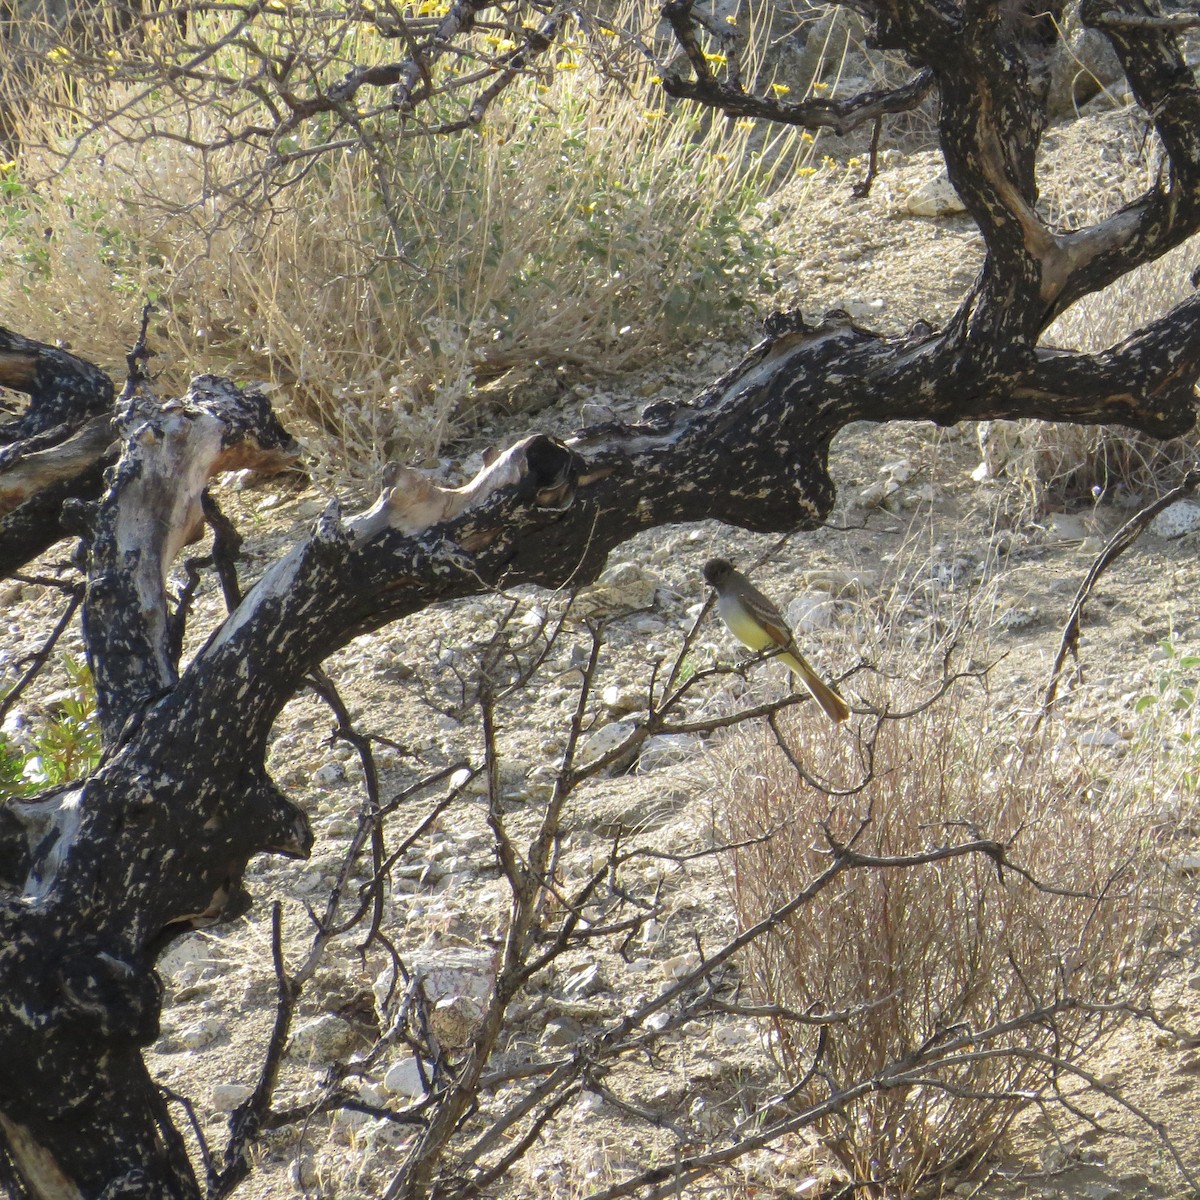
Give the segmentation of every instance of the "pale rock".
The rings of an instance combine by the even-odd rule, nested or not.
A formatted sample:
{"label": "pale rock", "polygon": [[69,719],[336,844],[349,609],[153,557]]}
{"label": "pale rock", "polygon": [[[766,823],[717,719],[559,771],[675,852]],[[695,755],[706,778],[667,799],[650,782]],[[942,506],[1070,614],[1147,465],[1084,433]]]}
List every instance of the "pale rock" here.
{"label": "pale rock", "polygon": [[324,789],[331,789],[338,786],[346,780],[345,766],[340,762],[335,760],[326,763],[313,772],[311,779],[312,784],[316,787]]}
{"label": "pale rock", "polygon": [[645,707],[645,695],[644,688],[624,682],[606,686],[601,693],[601,700],[607,707],[616,712],[624,713],[637,711]]}
{"label": "pale rock", "polygon": [[290,1170],[290,1177],[293,1185],[307,1191],[315,1188],[319,1182],[319,1178],[315,1160],[309,1155],[301,1155],[293,1161]]}
{"label": "pale rock", "polygon": [[580,1022],[569,1016],[560,1016],[550,1019],[544,1026],[540,1040],[542,1046],[548,1049],[563,1048],[575,1045],[583,1036],[584,1030]]}
{"label": "pale rock", "polygon": [[354,1029],[346,1021],[332,1013],[326,1013],[303,1024],[293,1032],[289,1044],[289,1053],[294,1059],[311,1062],[332,1062],[349,1050],[357,1039]]}
{"label": "pale rock", "polygon": [[681,979],[697,968],[700,964],[700,956],[694,952],[689,952],[667,959],[662,965],[662,969],[665,976],[670,979]]}
{"label": "pale rock", "polygon": [[658,1010],[647,1017],[644,1023],[646,1028],[653,1032],[660,1032],[666,1028],[670,1023],[670,1014],[662,1010]]}
{"label": "pale rock", "polygon": [[389,1093],[415,1099],[422,1097],[426,1089],[422,1076],[422,1066],[426,1080],[432,1078],[431,1064],[421,1064],[415,1056],[410,1055],[390,1066],[383,1078],[383,1086]]}
{"label": "pale rock", "polygon": [[[617,721],[606,724],[595,730],[584,738],[581,749],[581,756],[584,762],[591,762],[604,756],[623,743],[634,731],[636,727],[634,723],[629,721]],[[619,773],[628,764],[618,761],[609,768],[610,773]]]}
{"label": "pale rock", "polygon": [[608,987],[598,962],[588,962],[568,973],[564,980],[562,989],[564,994],[574,999],[583,999],[597,994]]}
{"label": "pale rock", "polygon": [[1051,540],[1059,542],[1082,542],[1093,531],[1086,517],[1081,514],[1071,514],[1060,512],[1047,514],[1046,521],[1046,534]]}
{"label": "pale rock", "polygon": [[1149,524],[1149,532],[1154,536],[1165,539],[1176,538],[1200,529],[1200,504],[1187,500],[1180,500],[1159,513]]}
{"label": "pale rock", "polygon": [[182,1029],[178,1035],[178,1040],[184,1048],[195,1051],[211,1045],[227,1032],[225,1023],[212,1016],[202,1018]]}
{"label": "pale rock", "polygon": [[757,1030],[752,1024],[740,1022],[718,1025],[714,1031],[714,1040],[719,1044],[729,1046],[740,1046],[749,1044],[755,1041],[757,1037]]}
{"label": "pale rock", "polygon": [[903,210],[910,215],[934,218],[962,213],[966,211],[965,206],[945,174],[927,180],[905,197],[902,204]]}
{"label": "pale rock", "polygon": [[703,740],[696,734],[662,734],[647,739],[638,758],[636,769],[639,774],[644,774],[691,759],[703,751]]}
{"label": "pale rock", "polygon": [[230,1112],[250,1098],[254,1091],[252,1086],[244,1084],[231,1082],[214,1084],[211,1094],[211,1105],[214,1110],[220,1112]]}
{"label": "pale rock", "polygon": [[796,595],[786,607],[784,615],[789,625],[794,631],[808,632],[833,627],[835,612],[835,603],[831,595],[821,592],[809,592]]}
{"label": "pale rock", "polygon": [[1082,731],[1077,740],[1078,744],[1083,746],[1109,748],[1120,745],[1124,740],[1118,732],[1110,728],[1098,729]]}

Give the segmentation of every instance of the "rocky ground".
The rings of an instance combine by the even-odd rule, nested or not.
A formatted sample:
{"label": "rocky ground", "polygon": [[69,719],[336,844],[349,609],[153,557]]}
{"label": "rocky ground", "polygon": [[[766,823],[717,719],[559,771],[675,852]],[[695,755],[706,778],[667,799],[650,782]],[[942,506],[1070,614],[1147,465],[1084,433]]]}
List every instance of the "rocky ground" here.
{"label": "rocky ground", "polygon": [[[1154,494],[1145,481],[1069,506],[1032,507],[1009,475],[988,476],[975,428],[851,427],[832,447],[839,504],[826,528],[781,543],[711,523],[652,531],[621,547],[600,584],[585,591],[534,681],[502,701],[496,743],[505,818],[516,845],[525,845],[539,823],[569,731],[589,642],[586,618],[609,618],[585,721],[595,754],[643,711],[656,662],[669,672],[706,600],[699,567],[714,553],[755,564],[762,588],[783,601],[815,663],[860,698],[858,667],[886,655],[900,689],[926,687],[949,631],[958,628],[973,660],[989,662],[987,708],[1015,732],[1039,702],[1074,593],[1104,539]],[[647,1001],[737,931],[723,859],[692,854],[711,846],[725,799],[719,753],[729,753],[726,733],[660,737],[628,768],[592,779],[573,796],[564,814],[560,877],[565,891],[605,859],[615,838],[656,852],[629,865],[624,886],[655,908],[629,945],[617,935],[571,953],[515,1001],[501,1048],[505,1063],[566,1052],[583,1033]],[[291,703],[279,723],[269,766],[311,817],[318,841],[308,864],[256,860],[246,879],[256,904],[240,921],[181,939],[161,962],[168,993],[162,1035],[149,1057],[161,1083],[191,1100],[199,1130],[219,1149],[229,1113],[255,1086],[276,1005],[269,911],[282,904],[284,953],[293,972],[314,952],[313,921],[340,880],[350,896],[370,873],[363,861],[344,867],[364,800],[362,767],[352,746],[330,738],[331,712],[311,694]],[[1191,1170],[1200,1172],[1200,963],[1186,931],[1177,937],[1176,965],[1155,998],[1176,1032],[1131,1025],[1087,1059],[1099,1088],[1070,1084],[1076,1107],[1101,1125],[1034,1107],[992,1161],[944,1186],[991,1200],[1098,1200],[1192,1194],[1151,1122],[1159,1122]],[[783,303],[798,303],[810,314],[841,306],[868,325],[895,329],[948,315],[980,263],[979,245],[966,219],[941,209],[932,158],[890,160],[869,200],[849,200],[850,169],[810,179],[775,198]],[[566,599],[527,591],[438,608],[359,640],[326,663],[359,730],[374,735],[385,802],[435,771],[479,767],[485,752],[472,683],[481,648],[505,622],[516,642],[532,645],[559,621]],[[1200,642],[1195,606],[1200,509],[1179,509],[1117,561],[1088,605],[1081,648],[1083,675],[1063,699],[1055,734],[1062,745],[1121,765],[1155,739],[1186,759],[1177,723],[1148,727],[1137,705],[1172,670],[1172,687],[1191,686],[1178,658],[1163,657],[1164,639],[1187,651]],[[405,962],[446,999],[439,1032],[448,1045],[465,1035],[503,933],[509,898],[495,859],[481,782],[473,781],[394,862],[380,925]],[[358,1061],[348,1085],[367,1105],[404,1107],[421,1094],[420,1068],[404,1046],[376,1041],[395,1015],[388,956],[377,947],[361,953],[362,924],[321,946],[297,1013],[275,1107],[312,1105],[328,1092],[331,1062]],[[633,1093],[698,1137],[711,1136],[781,1084],[758,1023],[734,1014],[673,1035],[627,1079]],[[255,1151],[258,1168],[239,1196],[380,1197],[413,1138],[408,1128],[345,1109],[269,1134]],[[657,1126],[594,1090],[575,1097],[496,1191],[513,1196],[586,1196],[678,1145],[680,1130]],[[630,379],[574,388],[555,409],[485,430],[481,445],[541,427],[558,433],[610,411],[631,415],[646,398],[688,394],[735,359],[736,344],[695,351]],[[237,490],[230,481],[218,497],[248,538],[243,574],[248,580],[305,531],[326,498],[277,480]],[[821,1148],[798,1136],[748,1158],[704,1195],[819,1196],[833,1176]],[[748,675],[707,679],[685,703],[691,722],[785,688],[781,667],[761,664]],[[35,585],[9,586],[9,658],[34,649],[55,598]],[[426,819],[447,783],[397,802],[384,827],[389,850]],[[687,652],[689,671],[739,659],[710,614]],[[1102,195],[1110,182],[1100,153],[1079,168]],[[198,601],[198,626],[220,620],[219,595],[209,590]],[[1184,837],[1171,844],[1181,862],[1193,848]],[[471,470],[469,451],[447,470]]]}

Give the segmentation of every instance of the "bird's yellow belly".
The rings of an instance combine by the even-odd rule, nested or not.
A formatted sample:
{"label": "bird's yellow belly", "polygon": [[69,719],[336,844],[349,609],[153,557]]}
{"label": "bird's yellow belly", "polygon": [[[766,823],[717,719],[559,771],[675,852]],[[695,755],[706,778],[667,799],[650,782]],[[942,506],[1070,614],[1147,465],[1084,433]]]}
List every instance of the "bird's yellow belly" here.
{"label": "bird's yellow belly", "polygon": [[735,637],[751,650],[760,651],[777,645],[764,628],[747,615],[740,603],[735,602],[727,604],[722,601],[718,607],[724,621]]}

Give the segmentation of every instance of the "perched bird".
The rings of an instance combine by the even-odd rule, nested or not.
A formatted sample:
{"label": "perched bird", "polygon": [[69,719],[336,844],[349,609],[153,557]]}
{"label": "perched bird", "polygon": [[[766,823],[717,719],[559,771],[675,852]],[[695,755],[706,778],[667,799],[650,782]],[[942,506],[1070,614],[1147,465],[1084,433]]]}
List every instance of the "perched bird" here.
{"label": "perched bird", "polygon": [[776,606],[750,583],[747,577],[723,559],[715,558],[704,564],[703,573],[706,582],[716,590],[718,610],[729,631],[749,649],[756,651],[783,649],[779,657],[800,680],[832,721],[841,722],[849,717],[849,709],[844,700],[818,676],[799,651],[792,633]]}

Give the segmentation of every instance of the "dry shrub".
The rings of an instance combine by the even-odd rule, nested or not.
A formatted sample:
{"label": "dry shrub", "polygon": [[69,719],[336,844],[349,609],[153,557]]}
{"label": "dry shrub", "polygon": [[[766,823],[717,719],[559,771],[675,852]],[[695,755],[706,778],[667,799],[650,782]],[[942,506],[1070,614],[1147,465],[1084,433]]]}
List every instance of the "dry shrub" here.
{"label": "dry shrub", "polygon": [[[780,1019],[771,1040],[783,1070],[799,1087],[793,1103],[803,1109],[863,1080],[882,1079],[911,1055],[909,1083],[890,1083],[848,1102],[819,1125],[833,1152],[856,1181],[874,1181],[874,1194],[911,1196],[922,1181],[955,1165],[971,1166],[992,1150],[1018,1111],[1052,1087],[1060,1071],[1037,1054],[1072,1063],[1112,1025],[1114,1016],[1090,1006],[1145,999],[1154,979],[1164,875],[1151,864],[1136,811],[1107,797],[1101,808],[1089,796],[1087,773],[1076,758],[1047,744],[1015,746],[961,701],[948,700],[910,719],[883,722],[875,736],[870,780],[857,794],[836,800],[803,782],[767,731],[741,733],[728,757],[724,832],[735,844],[729,876],[740,923],[748,928],[800,891],[831,864],[823,822],[836,839],[866,853],[900,855],[982,836],[999,839],[1044,888],[976,853],[916,867],[852,869],[753,945],[746,971],[761,999],[797,1011],[854,1013],[819,1036],[813,1027]],[[866,761],[861,743],[805,716],[782,727],[787,746],[808,772],[846,784],[862,777]],[[927,1054],[932,1042],[968,1031],[972,1043],[954,1055]]]}
{"label": "dry shrub", "polygon": [[[534,406],[551,401],[574,374],[623,371],[743,319],[736,307],[765,262],[765,246],[748,221],[767,181],[766,156],[746,153],[747,130],[728,123],[709,124],[690,106],[667,107],[644,58],[613,79],[587,58],[587,46],[568,38],[541,75],[518,80],[489,111],[484,128],[437,139],[397,140],[385,113],[370,149],[326,151],[289,179],[264,170],[264,150],[239,143],[222,146],[232,99],[97,79],[24,114],[19,158],[0,173],[0,215],[9,236],[0,276],[0,320],[46,340],[60,338],[119,373],[144,296],[160,304],[153,343],[163,391],[179,390],[196,370],[276,382],[286,417],[307,419],[326,467],[370,492],[387,460],[427,461],[483,407]],[[328,68],[334,77],[395,47],[343,29]],[[338,142],[347,131],[320,119],[296,131],[287,148],[295,153]],[[306,9],[261,16],[279,38],[302,36]],[[195,14],[198,40],[218,41],[228,14]],[[211,61],[235,80],[247,67],[232,44]],[[623,14],[632,26],[654,24],[652,9]],[[97,123],[65,161],[80,127]]]}

